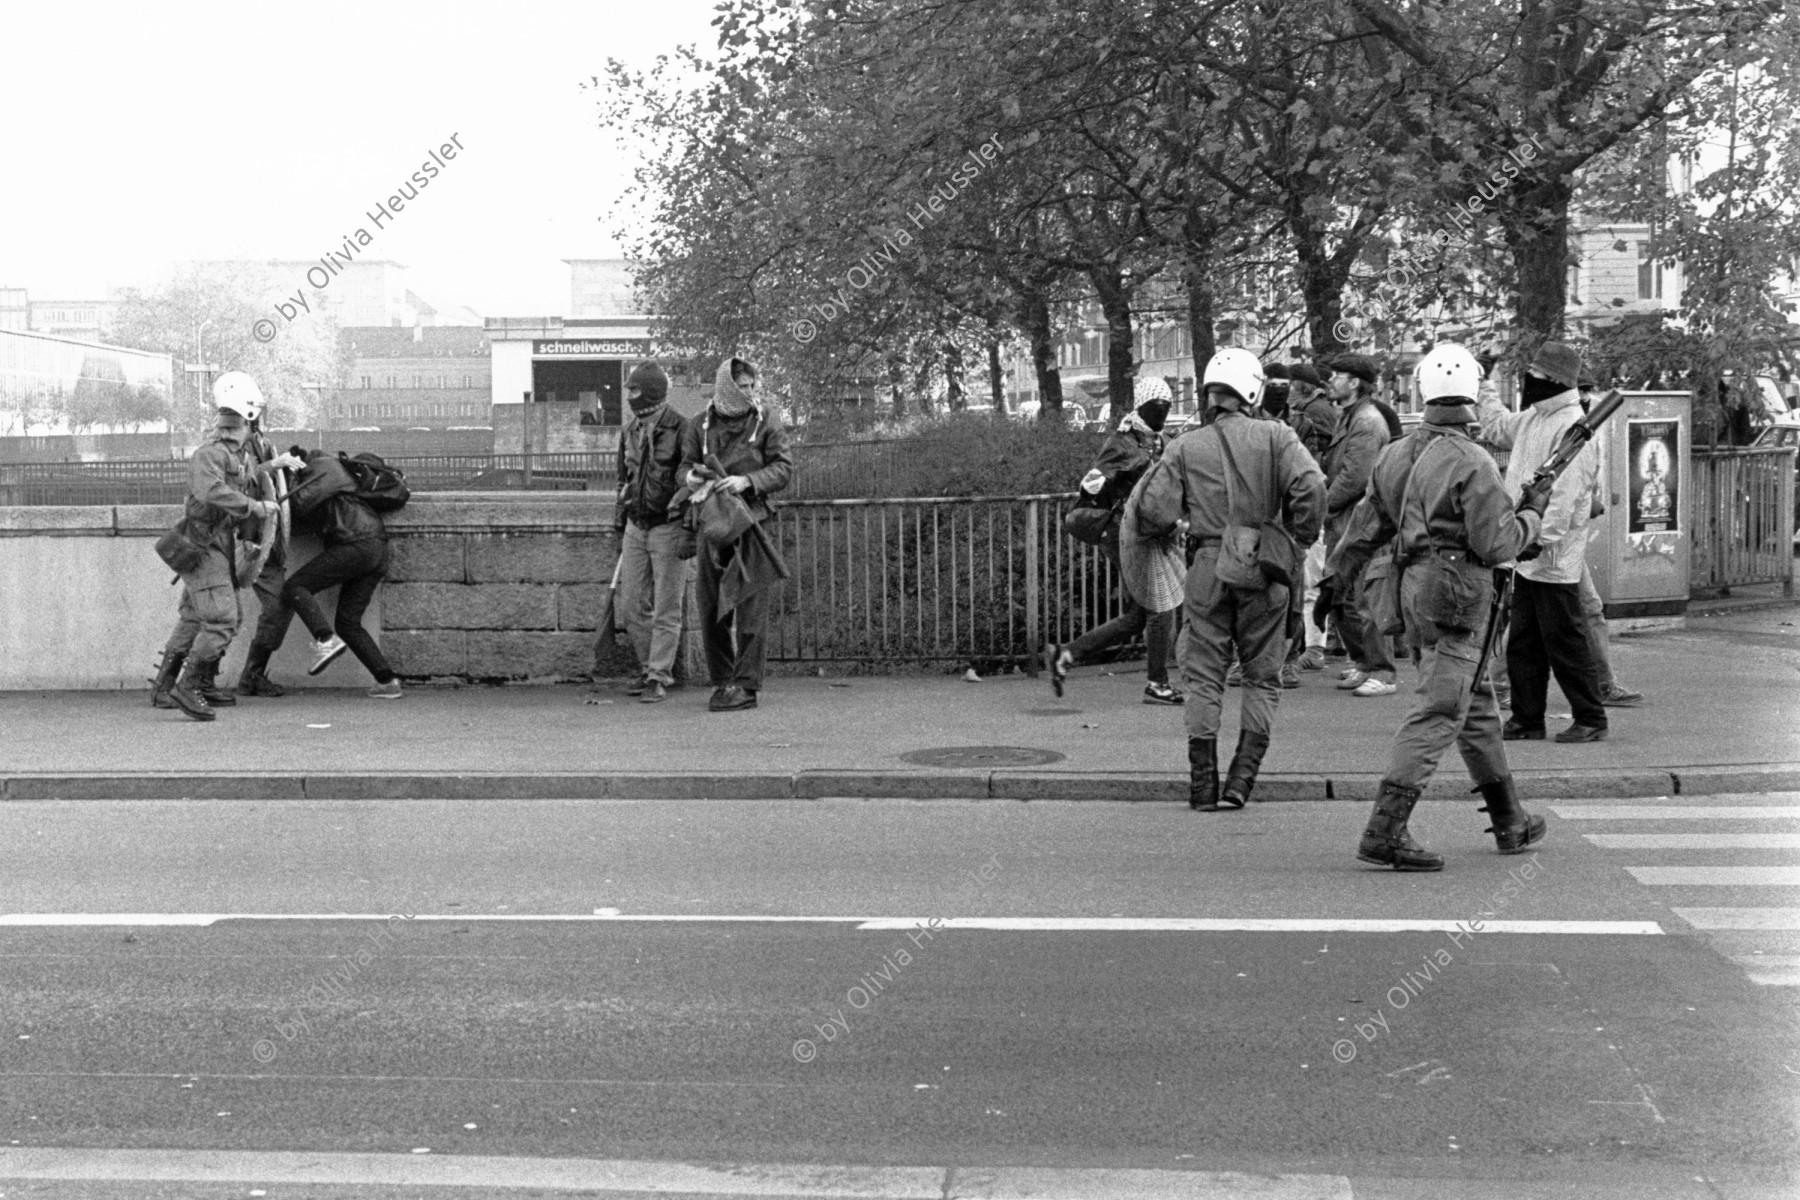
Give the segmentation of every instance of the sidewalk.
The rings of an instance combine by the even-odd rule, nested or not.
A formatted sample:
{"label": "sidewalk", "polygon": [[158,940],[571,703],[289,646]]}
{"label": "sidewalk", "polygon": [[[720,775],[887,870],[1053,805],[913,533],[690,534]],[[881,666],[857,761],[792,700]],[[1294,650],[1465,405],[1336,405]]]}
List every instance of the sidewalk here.
{"label": "sidewalk", "polygon": [[[1078,668],[1059,702],[1044,681],[1017,675],[967,683],[958,677],[773,677],[751,713],[708,714],[706,689],[679,689],[660,705],[642,705],[614,686],[416,688],[396,703],[367,699],[360,690],[299,688],[280,700],[245,699],[208,725],[149,708],[147,692],[0,693],[0,798],[799,798],[834,797],[1175,800],[1186,796],[1185,736],[1180,709],[1142,705],[1142,662]],[[1642,707],[1612,710],[1611,737],[1600,744],[1509,743],[1509,753],[1524,796],[1586,797],[1800,790],[1800,609],[1784,608],[1691,619],[1686,629],[1614,638],[1612,659],[1621,679],[1648,694]],[[1277,730],[1256,795],[1257,800],[1366,799],[1373,796],[1394,731],[1411,703],[1412,669],[1403,666],[1399,695],[1359,700],[1336,690],[1332,673],[1304,675],[1305,687],[1283,694]],[[1432,785],[1436,795],[1462,795],[1469,787],[1453,750]],[[983,748],[946,764],[922,765],[900,756],[939,748]],[[1236,740],[1236,691],[1228,693],[1223,752]],[[1552,686],[1552,729],[1566,722],[1567,707]]]}

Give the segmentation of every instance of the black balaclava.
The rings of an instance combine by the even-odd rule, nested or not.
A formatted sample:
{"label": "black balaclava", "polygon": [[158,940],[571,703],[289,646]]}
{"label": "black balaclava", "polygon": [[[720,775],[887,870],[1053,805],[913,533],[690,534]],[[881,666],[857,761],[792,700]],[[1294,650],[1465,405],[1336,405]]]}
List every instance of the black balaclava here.
{"label": "black balaclava", "polygon": [[1170,401],[1166,399],[1155,399],[1146,401],[1136,407],[1136,413],[1152,431],[1160,433],[1164,427],[1170,408]]}
{"label": "black balaclava", "polygon": [[1521,381],[1521,407],[1529,407],[1539,402],[1572,389],[1556,381],[1527,373]]}

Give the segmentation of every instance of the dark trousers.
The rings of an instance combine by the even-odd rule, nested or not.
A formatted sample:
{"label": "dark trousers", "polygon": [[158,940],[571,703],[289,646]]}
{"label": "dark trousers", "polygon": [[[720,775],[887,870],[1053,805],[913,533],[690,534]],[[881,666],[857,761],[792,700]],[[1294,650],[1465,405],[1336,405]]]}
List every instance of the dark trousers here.
{"label": "dark trousers", "polygon": [[1168,662],[1173,645],[1177,610],[1151,614],[1127,594],[1124,598],[1124,608],[1119,616],[1085,633],[1069,644],[1070,655],[1077,661],[1143,633],[1146,639],[1148,680],[1157,683],[1168,683]]}
{"label": "dark trousers", "polygon": [[1596,668],[1592,659],[1577,584],[1540,583],[1516,574],[1506,656],[1512,691],[1512,720],[1519,726],[1537,730],[1545,727],[1548,685],[1552,673],[1571,705],[1575,723],[1603,730],[1609,724],[1600,696]]}
{"label": "dark trousers", "polygon": [[696,602],[711,684],[715,688],[735,685],[749,691],[761,690],[765,659],[765,634],[769,602],[767,592],[759,592],[741,600],[733,612],[720,614],[720,582],[736,551],[734,546],[720,552],[721,561],[714,563],[712,553],[702,544],[696,557]]}
{"label": "dark trousers", "polygon": [[[361,621],[385,574],[389,551],[385,540],[375,539],[328,547],[290,575],[281,595],[285,607],[298,614],[316,642],[327,640],[334,631],[378,682],[386,683],[396,676],[374,639],[364,629]],[[328,621],[316,594],[334,587],[340,587],[334,622]],[[288,621],[280,622],[279,635],[269,650],[277,649],[285,636]]]}
{"label": "dark trousers", "polygon": [[281,554],[272,554],[251,586],[259,602],[259,618],[251,644],[252,649],[267,648],[272,654],[284,641],[286,629],[291,621],[291,610],[283,601],[282,596],[285,586],[285,565]]}

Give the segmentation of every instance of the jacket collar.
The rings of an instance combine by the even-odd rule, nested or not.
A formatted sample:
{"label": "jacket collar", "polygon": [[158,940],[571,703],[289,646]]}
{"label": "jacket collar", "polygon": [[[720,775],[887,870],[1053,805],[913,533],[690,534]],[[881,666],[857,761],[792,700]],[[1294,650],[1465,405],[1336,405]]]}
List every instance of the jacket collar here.
{"label": "jacket collar", "polygon": [[1551,414],[1571,406],[1577,406],[1579,402],[1579,392],[1573,388],[1567,391],[1539,401],[1532,406],[1532,411],[1545,414]]}

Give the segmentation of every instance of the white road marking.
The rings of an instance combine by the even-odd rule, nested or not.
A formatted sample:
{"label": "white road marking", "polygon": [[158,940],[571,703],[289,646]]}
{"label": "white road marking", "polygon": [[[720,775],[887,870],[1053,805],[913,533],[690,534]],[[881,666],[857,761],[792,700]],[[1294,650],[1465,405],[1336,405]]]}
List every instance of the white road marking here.
{"label": "white road marking", "polygon": [[0,1179],[45,1181],[184,1182],[525,1189],[726,1198],[776,1195],[802,1200],[1086,1200],[1098,1196],[1132,1200],[1352,1200],[1347,1177],[1322,1175],[1248,1175],[1231,1172],[1140,1170],[740,1164],[703,1165],[677,1162],[451,1155],[0,1148]]}
{"label": "white road marking", "polygon": [[1660,805],[1553,804],[1546,806],[1560,818],[1571,820],[1730,820],[1753,819],[1800,820],[1800,805],[1703,806],[1693,805]]}
{"label": "white road marking", "polygon": [[1670,911],[1697,929],[1743,931],[1781,931],[1800,930],[1800,907],[1703,907],[1687,908],[1677,907]]}
{"label": "white road marking", "polygon": [[[626,914],[418,914],[409,920],[463,924],[536,922],[559,923],[691,923],[698,922],[851,924],[859,931],[909,931],[918,927],[1015,932],[1233,932],[1378,933],[1469,931],[1469,919],[1247,918],[994,917],[877,917],[744,915]],[[0,927],[212,926],[225,921],[348,922],[389,921],[390,914],[306,914],[0,913]],[[1665,931],[1654,921],[1596,920],[1485,920],[1477,933],[1609,935],[1661,935]]]}
{"label": "white road marking", "polygon": [[1742,849],[1800,849],[1800,834],[1779,833],[1727,834],[1585,834],[1584,839],[1602,849],[1625,850],[1673,849],[1688,850]]}
{"label": "white road marking", "polygon": [[1661,886],[1800,886],[1800,866],[1760,867],[1732,867],[1726,866],[1678,867],[1625,867],[1640,884]]}
{"label": "white road marking", "polygon": [[1800,956],[1762,955],[1733,956],[1733,962],[1740,966],[1751,981],[1760,985],[1800,987]]}

